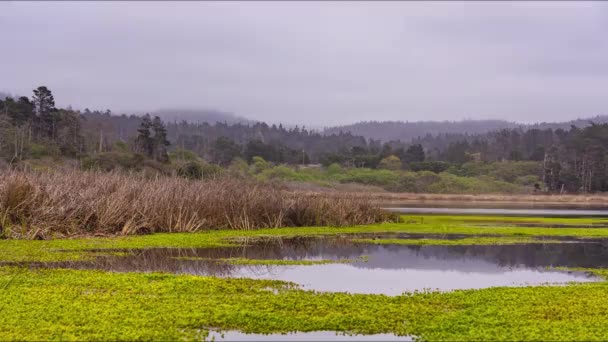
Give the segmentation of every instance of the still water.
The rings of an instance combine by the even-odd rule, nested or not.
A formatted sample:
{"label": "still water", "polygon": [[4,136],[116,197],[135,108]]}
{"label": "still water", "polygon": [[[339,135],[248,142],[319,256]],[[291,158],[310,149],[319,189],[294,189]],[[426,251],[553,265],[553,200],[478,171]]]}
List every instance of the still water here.
{"label": "still water", "polygon": [[[152,272],[156,271],[225,277],[243,277],[257,279],[274,279],[295,282],[304,289],[322,291],[395,295],[418,290],[437,290],[474,289],[498,286],[518,286],[548,284],[565,284],[569,282],[589,282],[599,280],[583,272],[571,272],[546,269],[550,267],[608,267],[608,240],[571,240],[558,244],[540,244],[453,246],[429,246],[379,245],[352,241],[352,237],[383,238],[413,238],[411,234],[366,234],[334,237],[306,237],[247,241],[238,247],[201,249],[158,248],[139,250],[130,250],[126,256],[103,255],[90,262],[68,262],[39,264],[34,266],[47,267],[65,267],[83,269],[100,269],[121,272]],[[235,265],[221,259],[240,258],[270,260],[339,260],[348,259],[352,262],[315,265]],[[416,235],[417,238],[436,237]]]}
{"label": "still water", "polygon": [[205,340],[212,341],[287,341],[338,341],[412,341],[413,339],[407,336],[398,336],[391,334],[357,335],[346,335],[330,331],[306,332],[299,332],[284,334],[247,334],[235,331],[229,331],[227,332],[211,332]]}
{"label": "still water", "polygon": [[490,215],[513,216],[561,217],[608,217],[608,210],[604,209],[585,210],[581,209],[514,209],[492,208],[457,208],[435,207],[419,207],[411,206],[407,207],[393,206],[388,206],[383,209],[390,211],[406,214],[435,214],[458,215]]}

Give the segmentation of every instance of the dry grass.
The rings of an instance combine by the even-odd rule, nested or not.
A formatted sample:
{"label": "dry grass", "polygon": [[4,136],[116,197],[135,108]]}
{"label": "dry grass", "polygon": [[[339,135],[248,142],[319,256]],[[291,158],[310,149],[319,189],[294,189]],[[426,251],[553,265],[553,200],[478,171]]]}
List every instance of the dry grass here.
{"label": "dry grass", "polygon": [[190,232],[213,229],[250,229],[289,226],[337,226],[374,223],[393,220],[394,216],[381,210],[369,200],[354,196],[331,196],[314,193],[303,193],[286,191],[278,185],[229,178],[203,181],[197,181],[168,177],[147,178],[141,175],[131,174],[72,171],[50,173],[0,171],[0,233],[3,238],[49,238],[61,236],[104,234],[130,234],[154,232]]}
{"label": "dry grass", "polygon": [[330,190],[320,191],[316,190],[306,192],[309,194],[316,193],[322,193],[329,197],[332,193],[337,197],[343,196],[349,198],[364,198],[386,206],[392,203],[397,204],[416,204],[421,205],[427,203],[435,206],[448,205],[475,206],[494,205],[509,206],[519,206],[568,207],[599,207],[604,208],[608,206],[608,194],[601,193],[595,194],[519,194],[515,195],[505,194],[439,194],[417,193],[396,193],[368,191],[349,191],[343,192]]}

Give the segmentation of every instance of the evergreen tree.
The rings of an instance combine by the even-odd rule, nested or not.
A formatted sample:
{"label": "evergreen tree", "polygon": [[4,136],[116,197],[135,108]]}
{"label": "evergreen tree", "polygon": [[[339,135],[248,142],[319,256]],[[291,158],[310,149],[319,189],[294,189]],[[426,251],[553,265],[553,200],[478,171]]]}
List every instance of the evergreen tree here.
{"label": "evergreen tree", "polygon": [[154,159],[161,162],[165,163],[169,161],[167,152],[167,148],[170,144],[167,138],[167,132],[161,120],[158,116],[155,116],[151,124],[151,127],[154,133],[153,142],[153,151]]}
{"label": "evergreen tree", "polygon": [[150,158],[154,157],[154,140],[150,131],[152,124],[152,122],[149,114],[147,114],[142,117],[142,120],[140,126],[137,130],[138,135],[136,139],[135,147],[136,151],[141,153]]}
{"label": "evergreen tree", "polygon": [[415,144],[409,146],[405,153],[404,158],[403,158],[405,162],[423,162],[425,159],[425,153],[423,148],[421,144]]}
{"label": "evergreen tree", "polygon": [[34,94],[32,99],[37,117],[37,130],[43,137],[52,138],[56,137],[57,121],[55,103],[53,93],[45,86],[41,86],[34,90],[33,91]]}

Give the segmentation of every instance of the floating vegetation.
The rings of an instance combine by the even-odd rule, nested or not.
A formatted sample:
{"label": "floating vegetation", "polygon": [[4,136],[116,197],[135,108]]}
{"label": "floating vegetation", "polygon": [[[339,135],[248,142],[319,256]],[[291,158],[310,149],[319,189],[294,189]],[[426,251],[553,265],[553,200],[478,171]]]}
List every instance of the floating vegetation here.
{"label": "floating vegetation", "polygon": [[2,311],[0,318],[0,340],[172,340],[201,338],[201,327],[216,327],[223,330],[237,330],[247,333],[286,333],[294,331],[332,331],[365,334],[391,334],[417,336],[424,340],[582,340],[608,340],[608,285],[604,283],[581,284],[564,286],[505,287],[447,292],[417,293],[400,296],[357,295],[303,291],[290,284],[278,281],[221,278],[166,274],[116,273],[56,269],[50,270],[35,270],[0,267],[0,307]]}
{"label": "floating vegetation", "polygon": [[[300,332],[330,332],[392,336],[412,336],[426,340],[608,340],[608,282],[608,265],[603,257],[603,238],[608,238],[608,228],[558,228],[512,226],[538,224],[586,226],[596,224],[588,219],[575,219],[509,218],[426,216],[419,220],[407,220],[397,223],[350,227],[281,228],[246,231],[218,231],[42,241],[0,240],[0,262],[7,264],[23,263],[27,267],[0,266],[0,340],[169,340],[206,338],[209,326],[224,331],[261,334]],[[326,269],[323,277],[339,277],[338,268],[358,268],[370,274],[366,278],[373,283],[381,270],[388,274],[402,267],[421,267],[415,278],[432,270],[445,273],[482,274],[475,281],[518,265],[541,270],[534,275],[546,282],[553,276],[584,278],[587,272],[601,278],[599,282],[514,287],[498,286],[474,290],[456,290],[445,292],[414,291],[395,296],[333,292],[305,291],[306,285],[276,280],[216,277],[184,274],[196,269],[197,261],[218,260],[228,264],[218,272],[232,272],[243,268]],[[560,244],[559,238],[588,239],[589,243]],[[331,239],[340,250],[329,255],[323,243]],[[109,270],[64,269],[79,266],[96,268],[99,261]],[[264,242],[260,253],[246,247]],[[311,259],[311,248],[326,254]],[[401,281],[382,281],[397,288]],[[277,250],[288,255],[273,259]],[[527,244],[539,242],[547,245],[531,247]],[[397,241],[412,245],[390,246]],[[397,254],[382,258],[383,251]],[[463,256],[477,260],[469,263]],[[356,256],[370,255],[369,260]]]}

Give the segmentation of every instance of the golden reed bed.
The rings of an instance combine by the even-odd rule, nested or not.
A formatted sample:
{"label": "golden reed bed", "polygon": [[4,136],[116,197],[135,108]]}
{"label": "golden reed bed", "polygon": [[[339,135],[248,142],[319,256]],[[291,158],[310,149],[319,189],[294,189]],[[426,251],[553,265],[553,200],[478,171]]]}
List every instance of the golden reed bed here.
{"label": "golden reed bed", "polygon": [[360,196],[342,195],[338,198],[319,193],[306,193],[287,191],[280,185],[233,178],[223,178],[198,181],[166,176],[148,177],[138,174],[89,172],[72,170],[71,171],[44,173],[38,172],[0,171],[0,237],[5,238],[37,238],[42,239],[61,236],[104,234],[129,234],[159,232],[190,232],[214,229],[251,229],[271,227],[302,226],[338,226],[376,223],[395,219],[395,216],[382,211],[374,201]]}

